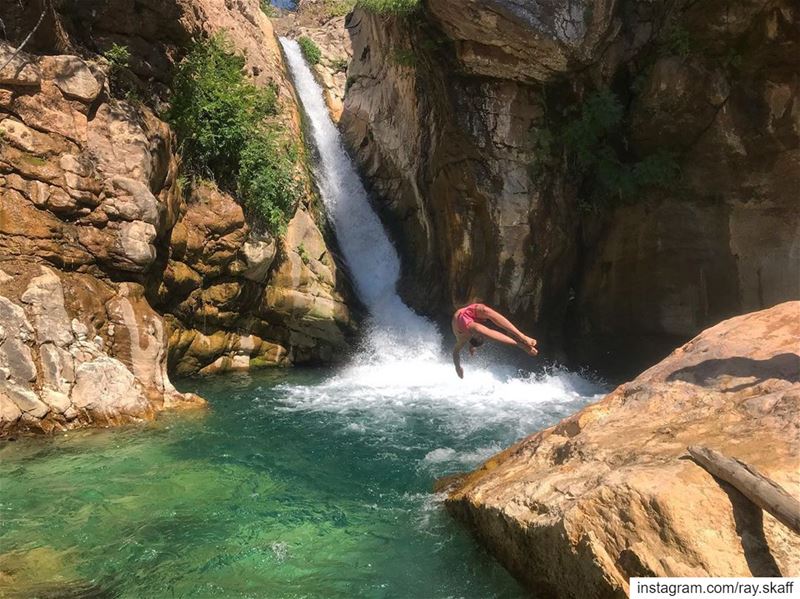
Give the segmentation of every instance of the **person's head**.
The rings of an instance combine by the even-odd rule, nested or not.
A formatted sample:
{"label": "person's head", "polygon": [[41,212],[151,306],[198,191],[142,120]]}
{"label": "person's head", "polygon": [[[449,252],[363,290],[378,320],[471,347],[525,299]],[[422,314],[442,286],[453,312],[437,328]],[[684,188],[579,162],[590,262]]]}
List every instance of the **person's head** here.
{"label": "person's head", "polygon": [[476,337],[471,337],[469,341],[470,346],[474,348],[477,348],[483,345],[484,341],[482,338]]}

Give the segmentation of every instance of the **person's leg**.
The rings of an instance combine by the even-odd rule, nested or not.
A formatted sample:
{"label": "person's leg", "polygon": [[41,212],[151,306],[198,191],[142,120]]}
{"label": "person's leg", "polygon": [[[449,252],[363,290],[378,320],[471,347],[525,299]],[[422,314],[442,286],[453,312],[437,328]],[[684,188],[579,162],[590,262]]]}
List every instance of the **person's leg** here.
{"label": "person's leg", "polygon": [[482,304],[479,304],[477,311],[478,316],[489,320],[498,326],[510,332],[519,340],[531,345],[535,345],[535,340],[525,335],[520,331],[506,318],[503,315],[489,307]]}
{"label": "person's leg", "polygon": [[531,355],[536,355],[538,352],[533,346],[527,343],[524,339],[516,340],[503,333],[480,324],[476,322],[472,324],[470,331],[476,333],[493,340],[508,345],[518,347]]}

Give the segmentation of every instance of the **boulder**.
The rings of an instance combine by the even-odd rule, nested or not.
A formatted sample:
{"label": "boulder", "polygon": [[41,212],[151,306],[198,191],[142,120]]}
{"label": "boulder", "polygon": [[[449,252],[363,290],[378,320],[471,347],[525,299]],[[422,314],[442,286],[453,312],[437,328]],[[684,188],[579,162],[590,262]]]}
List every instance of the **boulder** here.
{"label": "boulder", "polygon": [[686,457],[688,445],[703,445],[746,462],[779,484],[795,497],[800,497],[800,355],[800,300],[727,320],[707,330],[632,381],[621,386],[600,401],[500,453],[454,483],[446,502],[448,510],[470,527],[498,560],[534,592],[558,598],[626,597],[630,576],[797,576],[800,572],[800,538]]}
{"label": "boulder", "polygon": [[86,63],[77,56],[61,55],[63,56],[46,57],[42,59],[42,66],[47,71],[52,71],[52,76],[55,84],[65,97],[89,104],[94,101],[102,90],[102,85],[96,78]]}

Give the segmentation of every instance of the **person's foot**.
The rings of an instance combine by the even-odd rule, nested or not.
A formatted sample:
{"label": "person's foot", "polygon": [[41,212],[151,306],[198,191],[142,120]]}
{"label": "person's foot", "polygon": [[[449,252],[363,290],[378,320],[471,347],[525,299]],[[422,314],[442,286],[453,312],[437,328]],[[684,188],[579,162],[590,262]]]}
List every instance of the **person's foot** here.
{"label": "person's foot", "polygon": [[[530,355],[534,356],[538,355],[538,351],[535,346],[536,341],[528,338],[526,340],[518,342],[518,346],[524,351]],[[529,343],[528,340],[533,341],[533,344]]]}

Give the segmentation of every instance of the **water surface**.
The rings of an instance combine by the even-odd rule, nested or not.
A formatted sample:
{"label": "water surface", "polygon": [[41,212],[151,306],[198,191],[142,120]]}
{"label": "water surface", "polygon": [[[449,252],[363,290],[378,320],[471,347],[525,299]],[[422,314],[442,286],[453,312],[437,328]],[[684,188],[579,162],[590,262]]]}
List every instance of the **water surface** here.
{"label": "water surface", "polygon": [[[431,487],[436,477],[468,468],[537,425],[548,423],[582,405],[595,389],[575,375],[562,374],[526,379],[526,397],[499,398],[479,411],[450,397],[427,398],[382,390],[371,403],[341,392],[342,374],[300,370],[186,381],[180,386],[199,392],[210,400],[209,411],[167,415],[152,424],[102,431],[73,431],[53,439],[27,438],[0,445],[0,573],[0,597],[56,597],[397,598],[508,598],[525,596],[516,583],[446,513]],[[495,381],[507,392],[511,381]]]}

